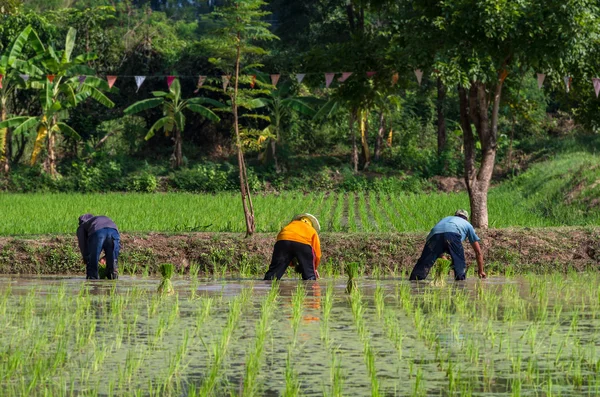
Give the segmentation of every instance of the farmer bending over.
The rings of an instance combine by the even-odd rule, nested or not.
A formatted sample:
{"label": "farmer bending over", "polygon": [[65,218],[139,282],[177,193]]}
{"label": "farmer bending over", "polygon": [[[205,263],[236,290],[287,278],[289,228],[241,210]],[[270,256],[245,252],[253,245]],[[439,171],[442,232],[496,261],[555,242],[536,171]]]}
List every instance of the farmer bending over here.
{"label": "farmer bending over", "polygon": [[320,227],[318,220],[312,214],[304,213],[294,217],[292,221],[279,232],[272,256],[272,260],[264,280],[281,279],[287,268],[295,257],[299,263],[296,267],[297,272],[302,274],[302,280],[315,280],[319,277],[317,269],[320,263],[321,255],[320,242],[318,234]]}
{"label": "farmer bending over", "polygon": [[413,269],[410,276],[410,280],[424,280],[437,259],[443,254],[446,253],[450,255],[453,265],[455,280],[465,280],[466,276],[466,264],[462,242],[468,237],[472,247],[475,252],[478,266],[478,274],[481,279],[486,277],[484,270],[483,257],[479,243],[480,239],[476,234],[472,226],[468,221],[468,213],[466,210],[458,209],[454,216],[445,217],[433,227],[428,236],[420,258]]}
{"label": "farmer bending over", "polygon": [[115,223],[109,218],[105,216],[95,216],[91,214],[85,214],[79,217],[79,226],[77,230],[77,235],[79,247],[86,267],[86,279],[99,279],[99,270],[98,265],[101,253],[104,249],[106,264],[106,272],[109,279],[118,279],[118,258],[120,247],[120,236]]}

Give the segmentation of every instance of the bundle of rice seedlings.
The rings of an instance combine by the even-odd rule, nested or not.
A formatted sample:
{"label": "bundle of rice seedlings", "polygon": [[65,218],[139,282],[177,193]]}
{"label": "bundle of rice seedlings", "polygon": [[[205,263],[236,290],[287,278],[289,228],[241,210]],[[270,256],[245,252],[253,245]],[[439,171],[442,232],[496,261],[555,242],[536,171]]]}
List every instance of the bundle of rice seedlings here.
{"label": "bundle of rice seedlings", "polygon": [[173,284],[172,286],[171,278],[173,275],[175,267],[170,263],[160,264],[159,270],[162,276],[161,282],[158,288],[158,293],[168,295],[174,294]]}
{"label": "bundle of rice seedlings", "polygon": [[345,272],[346,272],[349,278],[347,284],[346,291],[349,295],[351,293],[353,289],[357,287],[357,282],[355,279],[358,275],[358,270],[359,264],[355,262],[352,262],[345,265]]}
{"label": "bundle of rice seedlings", "polygon": [[437,259],[436,263],[434,264],[433,273],[433,280],[432,284],[435,286],[444,286],[446,282],[446,279],[450,270],[452,264],[451,260],[450,260],[445,257],[442,257]]}

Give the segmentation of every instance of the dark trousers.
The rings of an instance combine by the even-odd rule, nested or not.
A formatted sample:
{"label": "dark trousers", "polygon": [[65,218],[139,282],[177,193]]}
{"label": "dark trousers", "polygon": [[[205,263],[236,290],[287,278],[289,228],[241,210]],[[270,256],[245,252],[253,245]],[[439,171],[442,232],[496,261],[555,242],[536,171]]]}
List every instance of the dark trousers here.
{"label": "dark trousers", "polygon": [[88,249],[89,255],[86,259],[86,279],[99,279],[98,269],[98,265],[102,249],[105,253],[107,275],[109,279],[118,279],[118,259],[120,247],[120,236],[118,230],[111,228],[103,228],[88,237]]}
{"label": "dark trousers", "polygon": [[427,241],[420,257],[412,271],[410,276],[410,280],[423,280],[427,277],[436,260],[444,253],[448,253],[451,257],[455,276],[455,280],[465,280],[466,276],[466,265],[463,246],[462,245],[461,235],[456,233],[440,233],[434,235]]}
{"label": "dark trousers", "polygon": [[302,274],[303,280],[316,280],[314,264],[314,252],[310,245],[292,241],[281,240],[276,242],[273,252],[271,263],[267,272],[264,278],[266,280],[281,279],[288,267],[294,258],[298,260],[299,269]]}

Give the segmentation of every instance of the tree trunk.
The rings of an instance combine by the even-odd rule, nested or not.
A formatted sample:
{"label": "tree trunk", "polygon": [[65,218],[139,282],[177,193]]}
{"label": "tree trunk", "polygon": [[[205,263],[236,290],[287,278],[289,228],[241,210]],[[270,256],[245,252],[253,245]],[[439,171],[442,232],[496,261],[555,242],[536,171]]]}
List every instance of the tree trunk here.
{"label": "tree trunk", "polygon": [[360,126],[361,136],[362,154],[364,162],[363,170],[366,170],[370,164],[370,152],[367,139],[368,137],[368,111],[364,110],[366,111],[360,113]]}
{"label": "tree trunk", "polygon": [[53,177],[57,177],[56,165],[55,142],[56,140],[55,133],[50,127],[47,134],[46,146],[47,150],[47,155],[44,161],[44,170]]}
{"label": "tree trunk", "polygon": [[381,156],[382,147],[383,147],[385,128],[386,130],[384,113],[385,112],[381,111],[379,117],[379,127],[377,136],[375,144],[374,157],[374,161],[379,161]]}
{"label": "tree trunk", "polygon": [[[253,206],[251,200],[243,151],[239,129],[239,121],[237,104],[238,86],[239,82],[240,56],[240,45],[238,45],[237,50],[236,62],[235,79],[234,93],[232,97],[232,107],[234,118],[234,126],[236,137],[237,153],[239,172],[241,195],[247,231],[246,238],[255,232],[255,223]],[[238,32],[238,44],[240,39],[240,35]]]}
{"label": "tree trunk", "polygon": [[352,110],[350,111],[349,120],[349,128],[352,139],[352,161],[354,172],[355,173],[359,172],[358,171],[358,151],[357,147],[356,136],[354,126],[354,122],[356,114],[356,110]]}
{"label": "tree trunk", "polygon": [[[440,76],[437,79],[437,102],[436,106],[437,110],[437,146],[438,155],[441,155],[445,148],[447,139],[446,129],[446,125],[444,113],[444,103],[446,95],[446,90],[442,82]],[[448,167],[445,163],[444,168]]]}
{"label": "tree trunk", "polygon": [[182,145],[182,137],[181,132],[176,126],[175,128],[175,137],[174,135],[175,146],[173,155],[174,157],[173,167],[175,168],[179,168],[183,166]]}
{"label": "tree trunk", "polygon": [[[498,80],[494,90],[491,114],[491,121],[489,117],[489,101],[487,97],[485,84],[477,82],[473,82],[468,93],[464,88],[459,87],[460,111],[461,125],[463,129],[463,136],[465,155],[465,177],[471,208],[471,223],[476,227],[485,229],[489,226],[487,206],[487,195],[493,172],[497,147],[497,132],[499,107],[503,82],[506,76],[504,73]],[[475,140],[471,126],[471,122],[475,125],[481,146],[481,164],[478,170],[476,164]]]}
{"label": "tree trunk", "polygon": [[[10,159],[9,146],[9,142],[11,138],[10,132],[8,128],[0,129],[0,172],[8,174],[10,170]],[[1,121],[5,121],[7,118],[6,103],[6,99],[2,97],[1,105]]]}

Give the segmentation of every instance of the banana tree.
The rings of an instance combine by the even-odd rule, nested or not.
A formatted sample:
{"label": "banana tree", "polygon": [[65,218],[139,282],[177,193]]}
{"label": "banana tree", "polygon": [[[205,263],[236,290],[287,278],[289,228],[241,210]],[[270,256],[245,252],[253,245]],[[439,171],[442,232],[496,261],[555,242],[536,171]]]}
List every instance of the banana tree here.
{"label": "banana tree", "polygon": [[268,108],[270,125],[263,130],[263,136],[265,137],[266,145],[265,152],[260,156],[264,158],[269,156],[273,159],[277,173],[281,172],[282,170],[277,157],[277,148],[283,146],[283,128],[282,123],[293,111],[308,116],[312,117],[317,113],[312,106],[312,104],[317,98],[297,96],[292,93],[292,83],[288,81],[279,85],[277,89],[272,89],[269,96],[259,99],[267,110]]}
{"label": "banana tree", "polygon": [[71,127],[62,121],[68,117],[68,110],[76,107],[90,97],[106,107],[113,107],[114,103],[101,92],[109,90],[108,83],[101,79],[91,76],[95,72],[85,65],[90,61],[96,59],[96,55],[90,53],[72,57],[76,36],[76,29],[70,28],[66,37],[64,50],[56,51],[51,45],[44,49],[40,42],[43,52],[31,60],[35,63],[39,63],[43,72],[31,76],[29,80],[30,88],[40,90],[39,98],[42,111],[39,116],[30,116],[14,117],[0,123],[0,128],[14,128],[13,134],[24,133],[35,128],[37,132],[31,159],[31,165],[35,164],[45,145],[46,157],[44,163],[44,170],[54,177],[58,175],[56,168],[56,138],[59,133],[75,139],[80,139],[79,134]]}
{"label": "banana tree", "polygon": [[[0,56],[0,122],[6,121],[8,116],[9,98],[18,87],[25,87],[26,83],[21,75],[36,73],[41,71],[34,65],[22,58],[23,50],[28,42],[37,53],[43,51],[43,47],[36,32],[33,30],[31,26],[27,26],[17,37],[7,53]],[[8,173],[10,169],[9,147],[11,140],[11,132],[9,128],[2,128],[0,131],[0,168],[4,173]]]}
{"label": "banana tree", "polygon": [[158,120],[154,124],[149,130],[145,138],[147,140],[153,137],[156,131],[163,129],[167,137],[173,133],[174,147],[172,167],[180,167],[183,165],[182,146],[182,133],[185,128],[186,119],[184,114],[184,110],[188,110],[199,114],[205,118],[214,122],[220,121],[220,118],[210,109],[202,105],[209,104],[215,107],[220,108],[226,107],[222,103],[208,98],[198,97],[183,100],[181,97],[181,88],[178,78],[172,82],[168,92],[160,91],[156,91],[152,93],[155,98],[146,99],[135,103],[124,110],[124,113],[128,115],[133,114],[149,109],[162,106],[163,112],[163,117]]}

